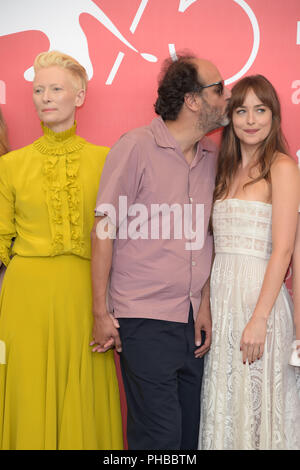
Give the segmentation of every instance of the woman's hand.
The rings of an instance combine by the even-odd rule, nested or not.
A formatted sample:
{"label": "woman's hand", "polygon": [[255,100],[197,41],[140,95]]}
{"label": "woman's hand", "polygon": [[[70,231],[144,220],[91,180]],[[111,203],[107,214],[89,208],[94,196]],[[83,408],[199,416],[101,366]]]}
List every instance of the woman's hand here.
{"label": "woman's hand", "polygon": [[243,363],[245,364],[247,359],[249,364],[253,363],[255,360],[259,360],[263,355],[266,336],[267,328],[267,319],[264,318],[252,317],[246,326],[243,332],[240,344],[240,348],[243,353]]}

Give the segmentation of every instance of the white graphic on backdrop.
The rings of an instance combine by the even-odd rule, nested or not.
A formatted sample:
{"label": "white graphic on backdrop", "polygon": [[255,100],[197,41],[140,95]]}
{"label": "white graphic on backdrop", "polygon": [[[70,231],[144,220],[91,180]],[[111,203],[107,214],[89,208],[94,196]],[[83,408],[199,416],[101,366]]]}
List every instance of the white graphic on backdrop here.
{"label": "white graphic on backdrop", "polygon": [[[87,39],[79,21],[80,15],[86,13],[91,15],[131,50],[139,54],[146,60],[150,62],[157,62],[157,57],[152,54],[138,51],[124,36],[100,7],[90,0],[53,0],[47,3],[47,13],[42,9],[40,0],[10,0],[2,10],[0,18],[0,36],[26,31],[38,30],[46,34],[50,42],[49,50],[60,50],[75,57],[86,69],[90,79],[93,75],[93,67],[89,55]],[[250,56],[242,69],[233,76],[224,81],[227,85],[239,79],[247,72],[254,62],[259,48],[260,34],[257,19],[248,4],[243,0],[232,0],[242,8],[249,18],[253,31],[253,46]],[[141,0],[135,16],[129,29],[133,35],[150,0]],[[105,84],[110,85],[113,81],[126,53],[119,52]],[[199,0],[179,0],[178,12],[183,13],[192,5],[196,4]],[[33,80],[33,68],[31,67],[23,73],[26,80]],[[175,44],[169,44],[169,51],[172,58],[176,60],[176,49]]]}
{"label": "white graphic on backdrop", "polygon": [[4,81],[2,80],[0,80],[0,104],[6,104],[6,85]]}
{"label": "white graphic on backdrop", "polygon": [[[239,72],[238,72],[233,76],[225,80],[225,84],[228,85],[241,78],[250,68],[254,62],[258,52],[260,41],[260,32],[258,23],[255,15],[247,3],[243,0],[232,0],[244,9],[251,23],[253,31],[253,45],[251,53],[246,63]],[[123,52],[119,52],[108,78],[106,82],[107,85],[111,85],[123,60],[125,54]],[[180,0],[179,3],[178,12],[184,13],[190,6],[199,0]],[[138,15],[138,20],[139,22],[149,0],[142,0],[139,8],[133,23]],[[170,44],[168,45],[170,57],[175,61],[177,57],[175,44]],[[132,29],[132,25],[131,25],[130,29],[133,34],[134,31]],[[137,22],[135,26],[136,27],[138,22]]]}
{"label": "white graphic on backdrop", "polygon": [[292,103],[298,105],[300,102],[300,80],[294,80],[292,83],[292,88],[295,89],[297,89],[292,93],[291,97]]}
{"label": "white graphic on backdrop", "polygon": [[[0,36],[31,30],[38,30],[46,34],[50,42],[49,50],[60,50],[76,58],[86,69],[90,79],[93,75],[93,68],[89,55],[87,39],[79,23],[79,18],[82,13],[88,13],[96,19],[125,45],[136,53],[140,53],[121,33],[114,24],[102,10],[92,0],[52,0],[47,3],[46,12],[41,5],[41,0],[9,0],[1,10],[0,21]],[[151,54],[142,52],[141,55],[145,60],[154,62],[158,59]],[[26,80],[33,80],[33,71],[32,67],[25,72],[24,76]]]}
{"label": "white graphic on backdrop", "polygon": [[180,0],[179,9],[178,11],[180,12],[184,12],[191,4],[196,2],[198,0]]}
{"label": "white graphic on backdrop", "polygon": [[[114,79],[121,64],[125,55],[123,52],[119,52],[112,68],[107,79],[106,84],[106,85],[110,85],[112,84]],[[147,5],[149,0],[141,0],[141,2],[135,16],[129,29],[130,30],[133,35],[135,31],[142,16]]]}
{"label": "white graphic on backdrop", "polygon": [[296,44],[299,45],[300,45],[300,21],[298,21],[297,24],[297,35]]}
{"label": "white graphic on backdrop", "polygon": [[[242,7],[242,8],[248,16],[252,26],[253,32],[253,45],[251,53],[246,63],[239,72],[238,72],[233,76],[225,80],[225,84],[228,85],[236,81],[242,77],[250,68],[254,62],[258,52],[260,41],[260,32],[258,23],[255,15],[252,10],[247,3],[243,0],[232,0],[237,4]],[[184,12],[189,6],[197,0],[183,0],[180,2],[179,11]],[[174,61],[177,59],[176,50],[175,44],[169,44],[169,52],[171,57]]]}

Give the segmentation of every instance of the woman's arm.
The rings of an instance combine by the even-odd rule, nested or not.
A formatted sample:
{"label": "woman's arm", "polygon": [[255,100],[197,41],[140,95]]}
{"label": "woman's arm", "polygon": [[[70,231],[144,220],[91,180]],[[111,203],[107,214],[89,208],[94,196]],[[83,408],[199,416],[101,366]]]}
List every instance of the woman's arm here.
{"label": "woman's arm", "polygon": [[293,253],[297,223],[300,185],[299,172],[296,163],[290,158],[281,154],[275,162],[271,170],[272,186],[272,253],[268,263],[259,297],[255,308],[251,318],[244,330],[241,341],[241,349],[243,352],[243,363],[248,359],[249,364],[262,357],[265,341],[267,325],[267,320],[280,290]]}
{"label": "woman's arm", "polygon": [[6,267],[9,264],[11,257],[12,239],[16,236],[15,217],[15,200],[12,182],[11,181],[11,176],[10,159],[8,154],[0,158],[0,215],[1,213],[0,222],[0,266],[2,262]]}
{"label": "woman's arm", "polygon": [[300,341],[300,213],[299,211],[298,219],[298,223],[296,239],[294,251],[293,256],[293,290],[294,312],[294,321],[296,329],[296,339]]}

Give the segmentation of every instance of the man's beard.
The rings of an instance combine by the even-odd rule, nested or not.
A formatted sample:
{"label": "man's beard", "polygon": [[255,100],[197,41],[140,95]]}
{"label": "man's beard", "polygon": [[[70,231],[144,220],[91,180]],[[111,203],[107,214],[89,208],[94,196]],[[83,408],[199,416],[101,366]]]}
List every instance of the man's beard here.
{"label": "man's beard", "polygon": [[227,109],[222,112],[220,108],[212,107],[202,96],[203,105],[199,117],[198,122],[198,126],[207,133],[218,128],[229,125],[230,120],[227,114]]}

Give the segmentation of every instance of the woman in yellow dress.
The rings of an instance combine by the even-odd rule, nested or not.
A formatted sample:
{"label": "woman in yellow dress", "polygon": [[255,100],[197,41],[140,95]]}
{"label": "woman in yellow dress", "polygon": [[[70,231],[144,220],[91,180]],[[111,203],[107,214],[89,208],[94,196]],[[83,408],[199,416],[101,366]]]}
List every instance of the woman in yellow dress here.
{"label": "woman in yellow dress", "polygon": [[[0,339],[6,344],[6,365],[0,365],[0,449],[119,449],[123,446],[118,384],[112,350],[102,354],[94,354],[89,345],[92,339],[92,310],[90,264],[90,232],[93,225],[95,204],[99,180],[108,148],[93,145],[76,135],[75,110],[84,103],[87,80],[85,69],[74,59],[56,51],[39,54],[34,63],[35,74],[32,97],[45,134],[33,143],[19,150],[8,153],[0,158],[0,259],[7,267],[0,299]],[[15,241],[11,248],[12,237]]]}

